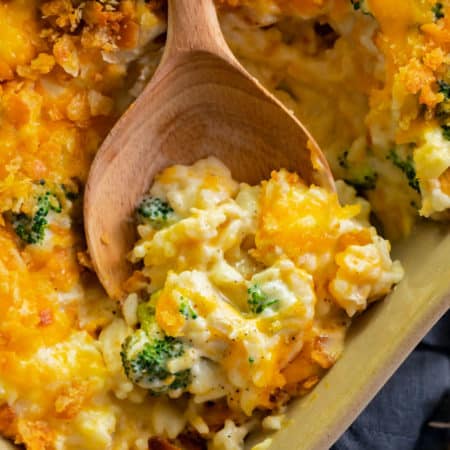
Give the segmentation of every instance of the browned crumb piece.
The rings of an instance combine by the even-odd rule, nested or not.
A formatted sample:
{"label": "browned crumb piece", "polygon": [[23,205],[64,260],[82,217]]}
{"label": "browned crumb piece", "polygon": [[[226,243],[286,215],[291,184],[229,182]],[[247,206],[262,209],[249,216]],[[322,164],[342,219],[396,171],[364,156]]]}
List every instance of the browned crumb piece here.
{"label": "browned crumb piece", "polygon": [[91,395],[91,388],[88,382],[83,381],[79,382],[74,382],[62,389],[55,401],[54,405],[57,416],[66,419],[70,419],[76,416],[82,409],[86,401]]}
{"label": "browned crumb piece", "polygon": [[204,410],[201,415],[204,419],[208,426],[211,432],[215,432],[221,429],[227,419],[235,419],[233,413],[228,406],[223,400],[218,402],[206,402],[203,406]]}
{"label": "browned crumb piece", "polygon": [[84,34],[82,38],[85,42],[95,42],[99,39],[102,40],[101,35],[106,33],[110,35],[112,42],[120,48],[132,48],[137,45],[139,34],[139,26],[134,20],[134,8],[132,2],[125,0],[120,3],[120,10],[110,10],[104,7],[101,3],[92,1],[86,3],[83,12],[83,18],[91,31],[84,30]]}
{"label": "browned crumb piece", "polygon": [[179,447],[174,445],[171,443],[166,439],[158,437],[151,437],[149,441],[149,450],[183,450],[183,449]]}
{"label": "browned crumb piece", "polygon": [[177,439],[177,443],[181,449],[186,450],[207,450],[207,444],[205,440],[198,433],[194,432],[187,432],[180,435]]}
{"label": "browned crumb piece", "polygon": [[135,18],[136,7],[135,3],[129,0],[116,1],[110,0],[85,1],[75,5],[69,0],[47,0],[40,7],[43,19],[50,25],[51,29],[45,31],[43,37],[47,37],[51,41],[55,41],[64,33],[69,33],[74,36],[81,36],[81,42],[85,48],[100,48],[104,50],[135,48],[138,44],[139,34],[139,25]]}
{"label": "browned crumb piece", "polygon": [[135,292],[146,289],[146,288],[148,284],[148,278],[140,271],[134,271],[132,275],[126,280],[123,287],[124,287],[125,291],[130,292],[130,293]]}
{"label": "browned crumb piece", "polygon": [[92,261],[88,252],[86,251],[81,251],[77,252],[77,259],[79,264],[85,268],[91,271],[95,270],[94,269],[93,266]]}
{"label": "browned crumb piece", "polygon": [[441,189],[446,195],[450,195],[450,167],[439,176],[439,180]]}
{"label": "browned crumb piece", "polygon": [[19,420],[18,427],[18,433],[19,435],[16,439],[15,443],[19,444],[23,443],[28,450],[50,450],[55,447],[53,446],[54,436],[50,427],[46,422],[42,421]]}
{"label": "browned crumb piece", "polygon": [[80,23],[82,16],[82,10],[80,6],[74,6],[70,0],[51,0],[43,3],[41,6],[41,11],[43,18],[50,22],[52,26],[69,32],[74,32]]}
{"label": "browned crumb piece", "polygon": [[39,326],[43,326],[41,327],[47,326],[52,324],[54,319],[53,315],[53,311],[50,309],[46,308],[40,311],[39,312]]}
{"label": "browned crumb piece", "polygon": [[11,407],[7,404],[0,405],[0,434],[8,438],[12,438],[16,436],[17,432],[17,426],[16,417],[14,412]]}

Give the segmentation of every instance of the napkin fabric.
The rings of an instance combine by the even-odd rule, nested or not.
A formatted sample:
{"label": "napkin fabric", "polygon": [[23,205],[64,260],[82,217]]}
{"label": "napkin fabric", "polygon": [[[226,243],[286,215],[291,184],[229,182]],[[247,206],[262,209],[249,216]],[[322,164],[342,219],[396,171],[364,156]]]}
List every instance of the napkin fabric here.
{"label": "napkin fabric", "polygon": [[[438,413],[442,421],[442,407],[444,395],[450,394],[450,312],[448,312],[424,339],[362,413],[331,449],[334,450],[450,450],[450,430],[431,428],[427,422],[434,420]],[[446,418],[450,423],[450,411],[445,410]]]}

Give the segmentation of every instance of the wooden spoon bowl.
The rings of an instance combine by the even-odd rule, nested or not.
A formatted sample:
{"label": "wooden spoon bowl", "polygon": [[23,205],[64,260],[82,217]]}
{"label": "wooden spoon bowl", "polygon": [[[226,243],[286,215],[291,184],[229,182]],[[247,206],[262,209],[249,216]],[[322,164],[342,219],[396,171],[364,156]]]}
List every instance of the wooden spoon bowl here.
{"label": "wooden spoon bowl", "polygon": [[253,78],[243,69],[230,52],[222,36],[212,0],[169,0],[168,40],[162,62],[148,86],[118,122],[104,142],[92,165],[85,192],[84,215],[87,243],[94,266],[101,282],[112,298],[124,297],[123,283],[132,272],[126,257],[136,239],[135,226],[133,219],[135,207],[151,185],[155,175],[165,167],[175,164],[190,164],[206,156],[216,156],[229,167],[235,179],[255,184],[268,177],[272,170],[283,168],[298,172],[306,182],[334,189],[334,181],[325,158],[305,127]]}

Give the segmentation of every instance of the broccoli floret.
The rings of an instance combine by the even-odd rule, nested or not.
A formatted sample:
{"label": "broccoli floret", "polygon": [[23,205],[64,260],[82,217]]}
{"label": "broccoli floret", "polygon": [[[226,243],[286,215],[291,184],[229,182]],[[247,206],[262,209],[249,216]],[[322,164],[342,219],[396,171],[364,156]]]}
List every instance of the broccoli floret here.
{"label": "broccoli floret", "polygon": [[450,84],[449,84],[443,80],[438,80],[439,92],[443,94],[445,99],[448,100],[450,99]]}
{"label": "broccoli floret", "polygon": [[378,178],[378,173],[374,171],[371,167],[362,167],[350,170],[350,176],[343,179],[348,184],[354,187],[358,192],[362,191],[366,191],[375,189]]}
{"label": "broccoli floret", "polygon": [[149,336],[143,329],[139,329],[132,335],[126,338],[122,345],[121,357],[124,369],[127,376],[132,382],[157,394],[165,393],[169,390],[184,389],[190,384],[191,375],[189,368],[172,374],[168,368],[168,364],[171,359],[181,357],[185,351],[184,344],[179,340],[169,336],[164,336],[160,338]]}
{"label": "broccoli floret", "polygon": [[348,157],[349,151],[347,150],[346,149],[343,153],[338,156],[338,162],[339,166],[345,169],[348,169],[349,167]]}
{"label": "broccoli floret", "polygon": [[[443,80],[438,80],[438,88],[439,86],[438,92],[442,94],[444,98],[442,102],[441,102],[436,106],[436,110],[435,114],[440,123],[442,127],[444,132],[449,125],[450,127],[450,84]],[[443,137],[446,137],[445,133]]]}
{"label": "broccoli floret", "polygon": [[156,197],[147,196],[143,199],[137,208],[137,214],[139,218],[143,223],[147,223],[157,229],[162,228],[174,220],[174,211],[168,202]]}
{"label": "broccoli floret", "polygon": [[436,115],[440,122],[446,122],[450,116],[450,102],[449,100],[445,100],[441,102],[436,106]]}
{"label": "broccoli floret", "polygon": [[436,2],[431,9],[434,15],[436,21],[437,20],[438,20],[445,17],[445,15],[443,11],[443,4],[440,2]]}
{"label": "broccoli floret", "polygon": [[444,100],[437,105],[436,110],[436,114],[438,118],[445,121],[450,115],[450,84],[443,80],[438,80],[438,88],[439,86],[438,92],[444,95]]}
{"label": "broccoli floret", "polygon": [[365,0],[350,0],[354,10],[357,11],[361,11],[363,14],[368,15],[372,15],[367,6]]}
{"label": "broccoli floret", "polygon": [[405,175],[408,181],[409,186],[420,194],[420,187],[419,182],[416,176],[416,172],[413,158],[411,155],[407,155],[406,159],[402,159],[395,149],[391,149],[387,155],[387,159],[391,160],[393,164],[401,170]]}
{"label": "broccoli floret", "polygon": [[138,309],[138,318],[141,328],[136,331],[123,342],[121,354],[122,364],[126,375],[132,382],[150,391],[154,394],[162,394],[171,391],[187,389],[191,381],[191,369],[186,369],[176,372],[171,372],[169,368],[169,361],[181,357],[186,352],[185,345],[180,339],[165,335],[156,322],[155,318],[154,297],[149,303],[140,305]]}
{"label": "broccoli floret", "polygon": [[343,179],[346,183],[354,187],[358,192],[370,190],[374,189],[378,178],[378,174],[369,166],[352,166],[348,160],[349,152],[347,149],[343,153],[338,156],[338,162],[339,166],[346,170],[346,177]]}
{"label": "broccoli floret", "polygon": [[36,212],[31,216],[24,213],[12,214],[12,225],[16,233],[21,239],[24,242],[28,244],[42,243],[48,223],[47,217],[50,211],[60,213],[62,209],[61,203],[56,195],[46,191],[45,195],[38,196],[36,204]]}
{"label": "broccoli floret", "polygon": [[174,381],[170,384],[170,389],[173,390],[185,390],[191,384],[192,378],[192,374],[190,369],[186,369],[176,373]]}
{"label": "broccoli floret", "polygon": [[184,319],[197,319],[198,315],[197,314],[188,301],[182,298],[180,304],[179,312],[186,318]]}
{"label": "broccoli floret", "polygon": [[13,214],[12,219],[12,225],[16,233],[22,241],[28,244],[35,244],[40,242],[43,240],[47,223],[45,216],[42,216],[38,213],[31,217],[23,212],[18,214]]}
{"label": "broccoli floret", "polygon": [[263,292],[259,286],[256,284],[248,288],[248,304],[250,309],[253,313],[258,314],[262,313],[266,308],[277,305],[280,301],[276,299],[269,299],[267,295]]}
{"label": "broccoli floret", "polygon": [[443,136],[445,139],[450,141],[450,125],[442,125],[441,128],[442,128],[442,132]]}

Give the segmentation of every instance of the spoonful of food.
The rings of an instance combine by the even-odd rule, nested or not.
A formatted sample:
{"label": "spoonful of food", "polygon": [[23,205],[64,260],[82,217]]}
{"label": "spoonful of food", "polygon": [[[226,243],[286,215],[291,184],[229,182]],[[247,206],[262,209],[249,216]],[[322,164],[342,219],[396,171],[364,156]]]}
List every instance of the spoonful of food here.
{"label": "spoonful of food", "polygon": [[135,242],[135,226],[132,219],[135,208],[152,183],[154,176],[165,167],[175,164],[190,164],[207,156],[216,156],[229,167],[235,180],[255,184],[269,176],[272,170],[283,168],[297,172],[309,184],[315,184],[334,190],[334,181],[326,159],[306,128],[275,98],[260,85],[237,61],[228,47],[221,32],[213,0],[169,0],[168,37],[162,60],[154,76],[141,95],[130,107],[114,127],[102,145],[91,167],[84,198],[84,221],[88,247],[94,267],[102,284],[112,298],[124,297],[123,283],[132,272],[126,257]]}

